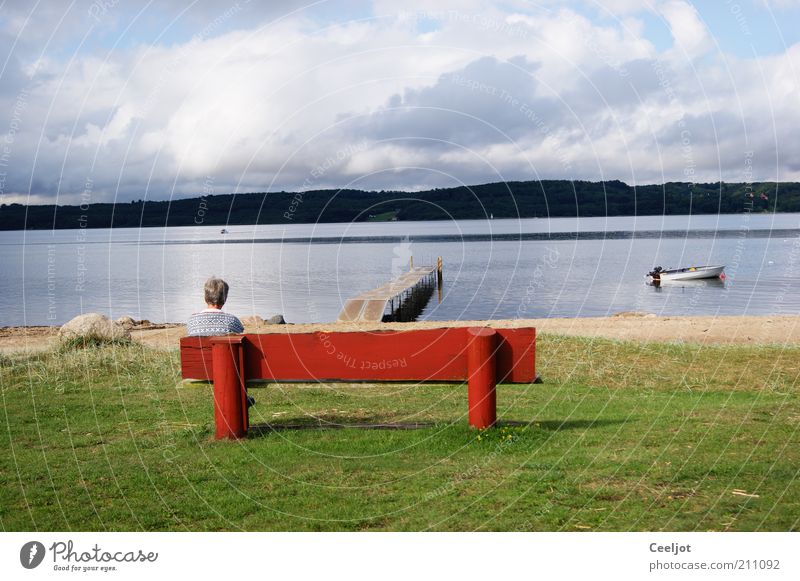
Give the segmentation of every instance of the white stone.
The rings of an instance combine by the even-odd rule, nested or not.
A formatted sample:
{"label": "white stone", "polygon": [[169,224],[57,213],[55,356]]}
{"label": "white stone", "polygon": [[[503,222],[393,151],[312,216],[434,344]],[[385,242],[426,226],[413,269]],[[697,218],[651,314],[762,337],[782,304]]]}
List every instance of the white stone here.
{"label": "white stone", "polygon": [[66,340],[77,338],[105,340],[120,340],[129,339],[131,335],[129,330],[122,325],[114,321],[103,315],[95,313],[87,313],[76,317],[61,327],[59,331],[59,338]]}
{"label": "white stone", "polygon": [[120,325],[124,328],[128,330],[132,329],[136,325],[136,321],[132,317],[128,316],[122,316],[116,320],[116,323]]}

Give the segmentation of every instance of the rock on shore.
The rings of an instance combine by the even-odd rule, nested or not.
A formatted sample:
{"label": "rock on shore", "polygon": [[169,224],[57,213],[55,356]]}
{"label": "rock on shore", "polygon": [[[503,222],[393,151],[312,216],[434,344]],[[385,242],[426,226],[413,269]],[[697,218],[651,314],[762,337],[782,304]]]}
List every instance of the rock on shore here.
{"label": "rock on shore", "polygon": [[122,316],[115,321],[119,324],[124,328],[128,330],[133,329],[136,325],[136,321],[132,317],[128,316]]}
{"label": "rock on shore", "polygon": [[266,325],[286,324],[284,317],[280,314],[273,316],[266,320],[257,315],[245,316],[241,320],[244,325],[250,327],[260,327]]}
{"label": "rock on shore", "polygon": [[59,338],[63,340],[69,340],[78,338],[83,339],[95,339],[105,341],[125,340],[131,338],[131,332],[121,324],[112,320],[105,316],[97,313],[87,313],[74,318],[61,327],[58,334]]}

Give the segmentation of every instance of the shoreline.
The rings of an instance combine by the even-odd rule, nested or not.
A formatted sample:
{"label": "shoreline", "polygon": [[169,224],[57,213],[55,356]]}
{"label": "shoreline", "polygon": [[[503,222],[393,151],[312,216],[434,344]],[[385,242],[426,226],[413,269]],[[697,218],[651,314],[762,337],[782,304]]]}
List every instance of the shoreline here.
{"label": "shoreline", "polygon": [[[475,217],[457,218],[454,220],[472,222],[503,221],[508,220],[517,222],[527,220],[580,220],[616,218],[683,217],[695,218],[744,215],[743,211],[732,212],[669,214],[656,213],[650,214],[621,214],[590,216],[560,215],[552,216],[511,216],[492,218],[484,217]],[[198,226],[194,223],[168,226],[160,224],[144,224],[132,226],[106,226],[66,227],[52,226],[9,229],[0,228],[0,232],[18,233],[50,231],[114,230],[132,230],[170,228],[194,228]],[[423,219],[376,220],[327,222],[307,221],[291,222],[291,225],[312,226],[322,224],[326,225],[383,224],[394,222],[403,224],[440,222],[445,223],[451,223],[454,219]],[[233,223],[225,222],[213,223],[205,222],[200,226],[209,228],[230,227],[236,228],[241,227],[253,228],[263,226],[269,227],[286,226],[286,222],[280,221],[255,224],[249,223]],[[777,210],[750,211],[749,216],[776,216],[800,214],[800,210],[781,211]],[[738,228],[729,230],[733,232],[739,232]],[[722,232],[729,231],[723,228]]]}
{"label": "shoreline", "polygon": [[[596,317],[531,319],[510,319],[487,321],[427,321],[412,323],[347,324],[337,323],[308,323],[281,325],[246,325],[245,333],[303,333],[323,331],[414,329],[437,328],[444,325],[457,326],[487,325],[491,327],[504,327],[535,326],[538,334],[571,336],[642,342],[671,342],[707,345],[800,345],[800,315],[765,315],[761,316],[739,315],[713,316],[658,316],[653,314],[636,312],[623,312],[611,316]],[[0,354],[27,353],[41,352],[56,346],[59,326],[32,326],[28,327],[0,327]],[[177,349],[180,337],[185,336],[185,325],[180,323],[164,323],[141,326],[132,330],[132,339],[153,348],[164,350]]]}

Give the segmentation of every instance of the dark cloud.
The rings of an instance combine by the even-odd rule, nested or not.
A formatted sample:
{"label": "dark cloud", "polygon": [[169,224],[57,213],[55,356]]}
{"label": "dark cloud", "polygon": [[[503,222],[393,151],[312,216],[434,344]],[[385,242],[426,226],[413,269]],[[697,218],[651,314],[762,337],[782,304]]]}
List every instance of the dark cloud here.
{"label": "dark cloud", "polygon": [[497,142],[510,142],[537,133],[544,135],[544,130],[564,117],[557,99],[537,97],[536,65],[521,57],[505,62],[493,57],[482,57],[460,69],[441,75],[436,83],[429,87],[414,89],[392,96],[385,105],[369,116],[360,118],[344,130],[376,140],[399,139],[416,139],[415,146],[439,149],[453,147],[474,148]]}

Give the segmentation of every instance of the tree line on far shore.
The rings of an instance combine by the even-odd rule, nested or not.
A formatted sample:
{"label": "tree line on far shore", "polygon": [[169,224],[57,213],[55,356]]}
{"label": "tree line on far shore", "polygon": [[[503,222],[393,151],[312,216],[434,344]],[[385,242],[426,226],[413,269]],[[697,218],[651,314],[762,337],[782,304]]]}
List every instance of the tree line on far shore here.
{"label": "tree line on far shore", "polygon": [[588,217],[607,216],[741,213],[746,212],[800,212],[800,182],[725,183],[696,184],[675,182],[658,185],[630,186],[620,181],[594,182],[558,180],[498,183],[438,189],[410,193],[397,191],[323,190],[300,192],[252,193],[207,196],[165,201],[135,201],[127,203],[99,203],[87,205],[39,205],[3,204],[0,208],[0,230],[180,226],[205,225],[211,226],[396,220],[400,221],[505,218]]}

